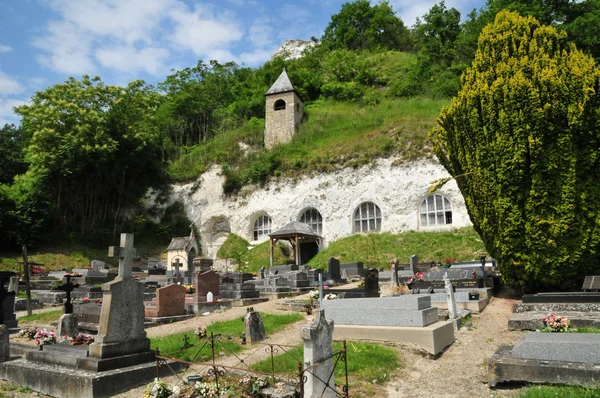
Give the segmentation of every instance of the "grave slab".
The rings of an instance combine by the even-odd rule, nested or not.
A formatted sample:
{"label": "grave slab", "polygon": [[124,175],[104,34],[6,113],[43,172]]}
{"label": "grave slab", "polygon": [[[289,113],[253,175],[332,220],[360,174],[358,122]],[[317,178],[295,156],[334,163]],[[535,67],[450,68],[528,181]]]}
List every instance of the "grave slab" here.
{"label": "grave slab", "polygon": [[370,341],[395,342],[413,344],[433,355],[437,355],[454,342],[454,330],[453,321],[440,321],[424,327],[403,327],[383,326],[341,325],[335,322],[334,337],[335,340]]}
{"label": "grave slab", "polygon": [[[549,315],[549,311],[526,311],[528,312],[517,313],[513,313],[508,320],[508,330],[540,330],[545,327],[541,319]],[[566,317],[570,320],[572,328],[578,328],[589,327],[600,328],[600,312],[598,311],[591,312],[575,311],[553,311],[557,316]]]}
{"label": "grave slab", "polygon": [[600,367],[600,334],[586,333],[528,333],[520,340],[515,345],[512,351],[512,356],[516,358],[553,361],[580,362],[598,364]]}
{"label": "grave slab", "polygon": [[515,358],[512,354],[513,347],[509,346],[501,346],[492,356],[488,363],[488,383],[491,388],[495,387],[499,384],[504,383],[524,382],[530,384],[554,384],[588,386],[594,388],[600,379],[600,364],[532,359],[520,358]]}

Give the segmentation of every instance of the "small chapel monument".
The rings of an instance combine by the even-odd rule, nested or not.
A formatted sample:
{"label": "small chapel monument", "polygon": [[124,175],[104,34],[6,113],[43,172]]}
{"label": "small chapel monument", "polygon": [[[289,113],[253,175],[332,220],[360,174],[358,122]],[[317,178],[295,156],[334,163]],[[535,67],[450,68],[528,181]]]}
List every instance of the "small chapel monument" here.
{"label": "small chapel monument", "polygon": [[265,129],[264,136],[264,142],[266,149],[270,149],[280,144],[291,142],[301,123],[303,114],[303,105],[284,68],[281,74],[265,95],[266,99]]}

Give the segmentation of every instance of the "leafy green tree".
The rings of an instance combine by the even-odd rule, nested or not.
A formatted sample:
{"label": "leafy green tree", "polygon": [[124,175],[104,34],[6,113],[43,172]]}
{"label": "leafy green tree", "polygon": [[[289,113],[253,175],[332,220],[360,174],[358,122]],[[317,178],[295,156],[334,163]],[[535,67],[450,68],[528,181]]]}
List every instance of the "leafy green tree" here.
{"label": "leafy green tree", "polygon": [[431,136],[438,159],[455,179],[464,198],[471,220],[490,254],[496,258],[506,283],[525,292],[552,289],[578,288],[585,274],[596,268],[599,260],[600,224],[600,189],[597,182],[600,178],[600,134],[599,93],[600,73],[593,60],[568,43],[566,33],[541,24],[532,17],[522,17],[515,13],[503,11],[496,16],[495,22],[483,30],[473,64],[463,75],[461,91],[439,117],[439,127],[432,131]]}
{"label": "leafy green tree", "polygon": [[0,131],[0,184],[6,183],[10,183],[16,175],[25,173],[27,169],[27,164],[24,159],[24,151],[28,144],[30,137],[21,126],[17,127],[11,124],[6,124]]}
{"label": "leafy green tree", "polygon": [[[16,112],[22,116],[22,126],[33,134],[26,152],[26,160],[29,164],[28,170],[21,180],[16,181],[12,189],[21,191],[21,195],[35,203],[28,204],[33,208],[44,208],[54,228],[79,238],[100,227],[111,227],[114,236],[119,231],[125,219],[124,210],[135,203],[146,191],[148,187],[160,183],[162,174],[159,146],[161,142],[161,134],[153,119],[162,96],[140,81],[134,81],[124,88],[104,85],[99,78],[90,78],[85,75],[81,81],[70,78],[65,82],[36,93],[31,99],[30,104],[17,107]],[[41,198],[35,192],[43,192],[43,203],[37,203]]]}
{"label": "leafy green tree", "polygon": [[324,32],[321,42],[325,47],[333,49],[346,49],[350,50],[371,49],[406,50],[410,47],[409,32],[402,21],[396,14],[387,0],[375,5],[371,5],[369,0],[355,0],[357,1],[344,3],[340,12],[332,16],[331,21]]}
{"label": "leafy green tree", "polygon": [[413,38],[419,51],[419,55],[426,57],[429,63],[437,63],[447,66],[451,65],[455,57],[455,43],[461,31],[460,20],[460,12],[454,8],[447,9],[443,0],[440,3],[433,6],[422,18],[418,18],[413,31]]}
{"label": "leafy green tree", "polygon": [[574,4],[567,15],[567,18],[563,26],[568,33],[570,39],[574,41],[581,50],[593,56],[597,62],[600,61],[600,0],[587,0],[582,2],[578,2]]}

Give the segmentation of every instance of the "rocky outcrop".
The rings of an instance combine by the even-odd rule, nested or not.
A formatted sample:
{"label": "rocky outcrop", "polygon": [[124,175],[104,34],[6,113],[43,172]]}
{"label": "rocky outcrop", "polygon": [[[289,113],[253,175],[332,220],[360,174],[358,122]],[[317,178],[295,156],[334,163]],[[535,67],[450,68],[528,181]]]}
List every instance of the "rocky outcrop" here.
{"label": "rocky outcrop", "polygon": [[292,59],[296,59],[302,57],[304,51],[308,48],[315,46],[317,43],[313,41],[295,40],[287,40],[283,45],[276,50],[271,59],[272,60],[278,57],[283,57],[287,60]]}

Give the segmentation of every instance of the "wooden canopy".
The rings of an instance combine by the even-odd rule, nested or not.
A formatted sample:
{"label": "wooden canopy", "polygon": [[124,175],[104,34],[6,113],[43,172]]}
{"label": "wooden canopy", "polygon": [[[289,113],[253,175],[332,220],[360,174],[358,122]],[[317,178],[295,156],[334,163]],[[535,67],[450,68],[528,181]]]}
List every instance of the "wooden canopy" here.
{"label": "wooden canopy", "polygon": [[297,266],[301,265],[300,246],[301,243],[310,242],[316,242],[319,247],[321,246],[321,241],[322,237],[315,232],[310,225],[300,222],[294,221],[287,224],[277,231],[273,233],[269,234],[270,242],[270,266],[273,267],[274,257],[274,247],[279,240],[285,240],[289,242],[294,250],[294,262]]}

